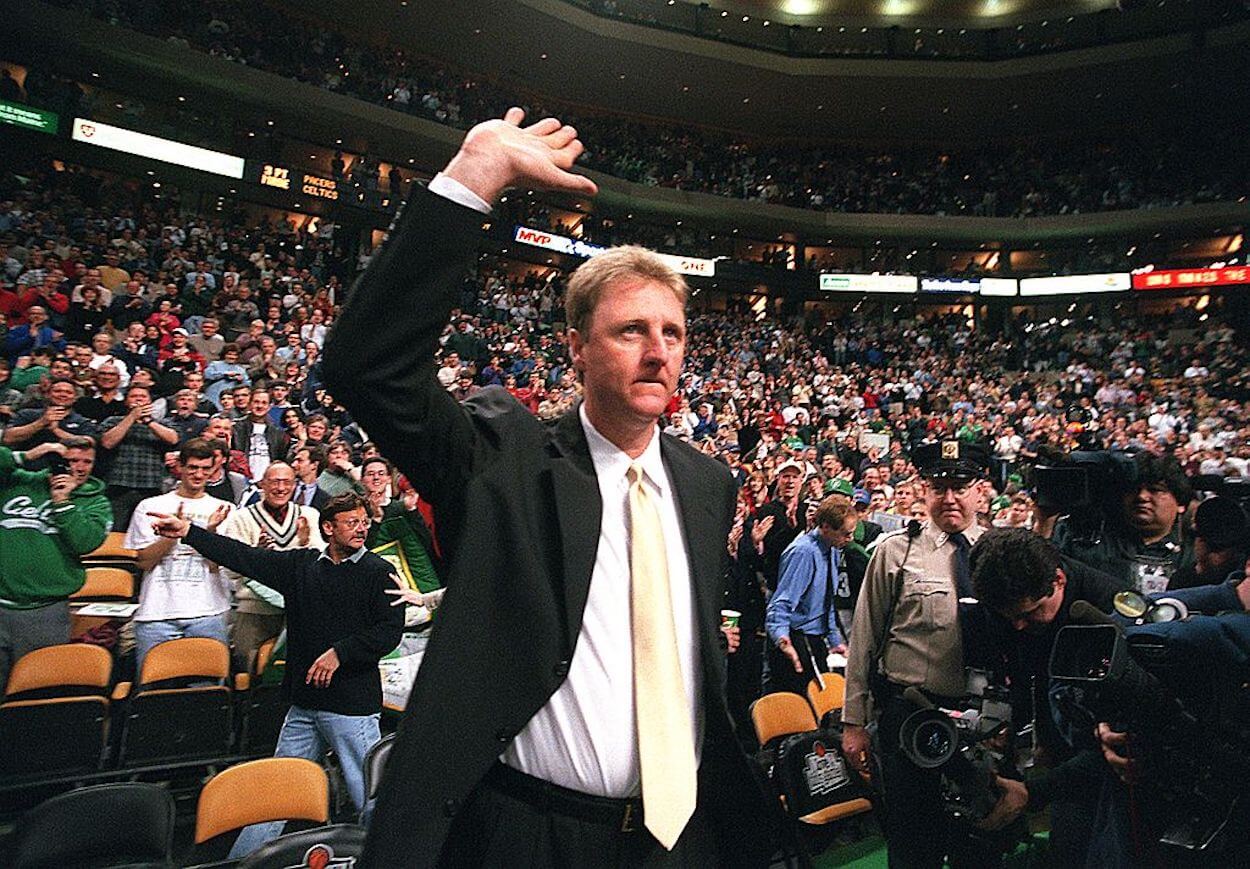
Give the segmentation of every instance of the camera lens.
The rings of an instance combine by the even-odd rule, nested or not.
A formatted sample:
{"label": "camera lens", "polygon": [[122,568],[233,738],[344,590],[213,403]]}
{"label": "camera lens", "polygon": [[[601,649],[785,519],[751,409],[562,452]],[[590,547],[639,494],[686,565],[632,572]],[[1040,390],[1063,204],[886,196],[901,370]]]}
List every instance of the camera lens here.
{"label": "camera lens", "polygon": [[935,768],[947,762],[956,751],[956,737],[953,726],[946,720],[934,718],[917,723],[911,734],[907,753],[912,761],[922,768]]}

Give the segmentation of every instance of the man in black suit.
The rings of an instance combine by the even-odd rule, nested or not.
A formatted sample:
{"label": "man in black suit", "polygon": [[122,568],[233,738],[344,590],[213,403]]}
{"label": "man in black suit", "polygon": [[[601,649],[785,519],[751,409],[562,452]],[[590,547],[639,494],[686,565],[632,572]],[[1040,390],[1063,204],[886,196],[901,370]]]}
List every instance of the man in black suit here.
{"label": "man in black suit", "polygon": [[288,460],[296,473],[297,480],[295,493],[293,497],[294,502],[300,505],[312,507],[320,511],[330,499],[328,494],[317,485],[317,479],[324,470],[327,462],[325,450],[319,446],[301,445],[291,450]]}
{"label": "man in black suit", "polygon": [[540,422],[500,387],[484,388],[461,406],[437,382],[434,355],[466,270],[474,261],[488,207],[510,186],[543,187],[590,195],[595,184],[568,171],[582,149],[574,130],[548,118],[522,129],[523,111],[512,108],[503,119],[477,125],[427,192],[416,191],[356,286],[325,349],[326,385],[431,504],[448,562],[448,588],[388,766],[362,865],[369,867],[504,866],[765,865],[771,852],[776,804],[765,798],[735,740],[725,703],[717,625],[736,489],[727,468],[658,431],[657,420],[676,387],[685,346],[685,282],[648,252],[625,248],[594,257],[572,279],[566,302],[571,354],[586,389],[580,407],[549,425]]}

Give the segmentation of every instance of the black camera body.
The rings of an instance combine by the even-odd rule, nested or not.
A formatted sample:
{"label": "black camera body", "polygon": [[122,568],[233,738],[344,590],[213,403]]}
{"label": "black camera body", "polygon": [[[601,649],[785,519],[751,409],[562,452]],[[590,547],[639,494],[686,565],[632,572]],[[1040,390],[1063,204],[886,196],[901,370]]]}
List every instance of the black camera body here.
{"label": "black camera body", "polygon": [[1063,627],[1056,637],[1049,666],[1056,706],[1074,729],[1088,728],[1092,722],[1108,721],[1116,731],[1131,733],[1134,755],[1141,759],[1141,780],[1136,789],[1142,796],[1144,822],[1160,845],[1186,852],[1217,853],[1228,842],[1230,821],[1240,812],[1250,774],[1246,712],[1250,702],[1244,683],[1247,675],[1234,660],[1250,648],[1250,616],[1239,613],[1217,616],[1195,616],[1172,622],[1123,626],[1107,616],[1102,624],[1074,624]]}
{"label": "black camera body", "polygon": [[969,670],[969,695],[965,708],[945,709],[933,705],[918,689],[910,688],[903,695],[919,708],[901,723],[899,737],[900,751],[919,768],[939,770],[942,776],[942,796],[944,811],[957,820],[973,825],[989,814],[999,799],[995,781],[999,757],[986,743],[1011,724],[1011,708],[1005,688],[992,684],[983,670]]}
{"label": "black camera body", "polygon": [[70,469],[68,463],[64,456],[54,453],[50,453],[45,460],[45,464],[50,471],[52,476],[70,474]]}
{"label": "black camera body", "polygon": [[1075,451],[1063,456],[1056,456],[1034,468],[1035,499],[1039,506],[1051,513],[1084,514],[1105,514],[1110,499],[1115,498],[1132,489],[1138,478],[1135,454],[1122,451]]}

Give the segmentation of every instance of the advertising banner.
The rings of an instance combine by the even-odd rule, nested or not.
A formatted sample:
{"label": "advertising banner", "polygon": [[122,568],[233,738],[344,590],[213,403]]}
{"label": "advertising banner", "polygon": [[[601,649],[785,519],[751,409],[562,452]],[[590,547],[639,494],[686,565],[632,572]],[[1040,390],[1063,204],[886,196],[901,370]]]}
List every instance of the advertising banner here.
{"label": "advertising banner", "polygon": [[1243,266],[1217,268],[1160,270],[1132,274],[1132,285],[1134,289],[1148,290],[1155,289],[1184,289],[1226,285],[1246,284],[1250,283],[1250,267]]}
{"label": "advertising banner", "polygon": [[1127,273],[1104,273],[1106,274],[1074,275],[1019,279],[1021,296],[1043,296],[1073,294],[1115,292],[1131,289],[1131,276]]}
{"label": "advertising banner", "polygon": [[916,293],[919,288],[919,280],[913,275],[834,273],[822,273],[819,277],[819,286],[822,291],[838,292],[885,293]]}
{"label": "advertising banner", "polygon": [[225,153],[189,145],[158,137],[82,118],[75,118],[71,137],[75,140],[114,150],[237,179],[244,178],[244,159]]}

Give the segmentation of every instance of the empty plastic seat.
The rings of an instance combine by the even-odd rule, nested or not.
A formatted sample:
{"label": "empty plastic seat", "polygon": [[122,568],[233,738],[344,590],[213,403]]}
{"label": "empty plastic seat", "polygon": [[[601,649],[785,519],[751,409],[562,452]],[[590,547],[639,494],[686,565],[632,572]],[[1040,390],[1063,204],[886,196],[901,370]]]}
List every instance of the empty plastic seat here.
{"label": "empty plastic seat", "polygon": [[17,869],[45,869],[122,867],[155,869],[174,866],[171,855],[175,813],[174,800],[166,789],[156,784],[126,782],[105,784],[82,788],[55,796],[27,812],[17,824],[10,853],[5,865]]}
{"label": "empty plastic seat", "polygon": [[64,644],[36,650],[18,660],[11,671],[3,702],[0,706],[0,776],[9,781],[94,772],[100,768],[107,756],[109,717],[108,693],[112,670],[112,657],[104,648],[82,644]]}
{"label": "empty plastic seat", "polygon": [[131,683],[118,683],[113,700],[125,703],[123,730],[119,744],[118,764],[121,768],[161,764],[183,764],[229,757],[233,746],[233,693],[229,683],[229,650],[225,644],[210,638],[180,638],[156,645],[145,657],[138,687],[132,691]]}
{"label": "empty plastic seat", "polygon": [[212,778],[202,789],[197,806],[195,836],[196,854],[203,858],[218,856],[233,844],[234,834],[248,825],[272,821],[294,821],[322,825],[329,822],[329,782],[325,770],[314,762],[300,758],[261,758],[232,766]]}

